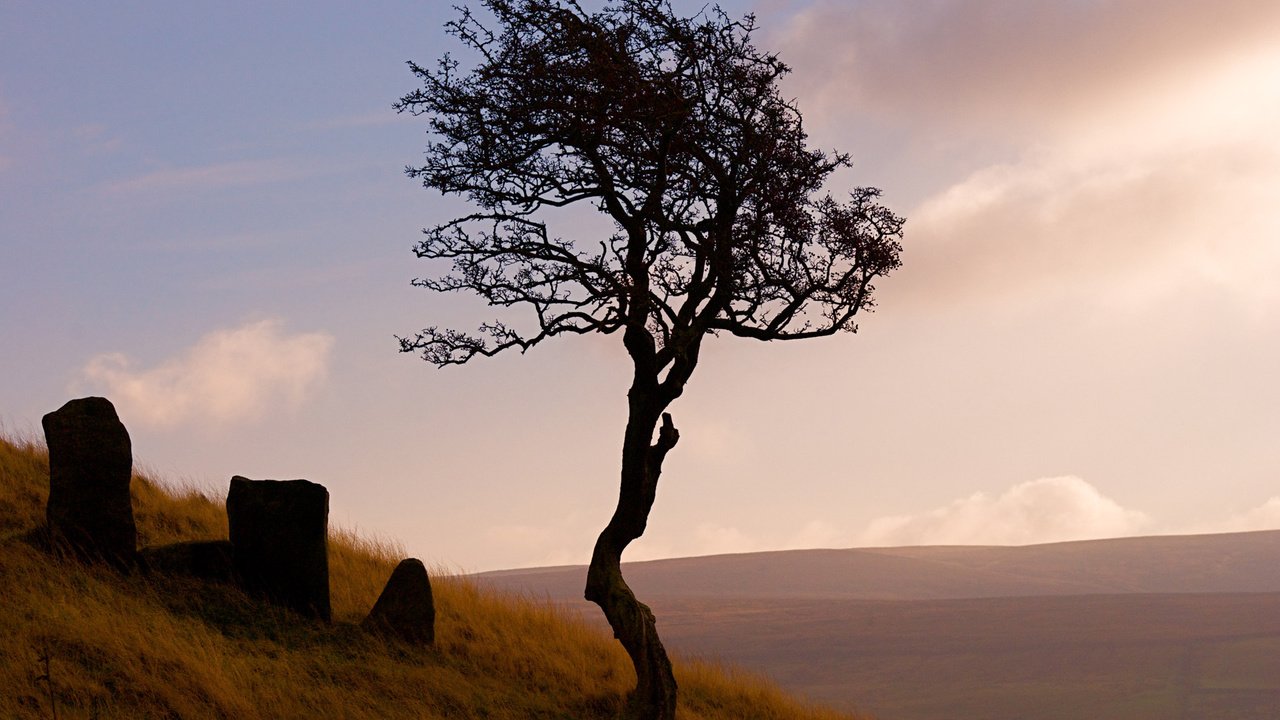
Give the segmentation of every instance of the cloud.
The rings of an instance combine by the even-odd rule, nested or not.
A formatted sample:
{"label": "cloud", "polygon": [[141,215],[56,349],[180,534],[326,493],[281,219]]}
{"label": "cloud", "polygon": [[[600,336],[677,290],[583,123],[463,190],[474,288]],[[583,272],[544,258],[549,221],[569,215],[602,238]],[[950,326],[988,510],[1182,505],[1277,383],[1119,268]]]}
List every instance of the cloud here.
{"label": "cloud", "polygon": [[1025,149],[1015,161],[979,168],[911,212],[916,253],[902,278],[907,295],[925,299],[1024,296],[1029,293],[1097,297],[1109,302],[1151,303],[1196,286],[1222,288],[1249,305],[1276,299],[1274,276],[1280,269],[1280,251],[1273,239],[1280,233],[1280,219],[1270,210],[1280,192],[1280,140],[1272,129],[1280,124],[1280,85],[1259,80],[1280,75],[1280,47],[1265,53],[1240,55],[1206,70],[1178,88],[1157,88],[1121,107],[1113,105],[1093,119],[1088,131],[1067,137],[1046,136],[1046,145]]}
{"label": "cloud", "polygon": [[916,301],[1063,295],[1143,304],[1160,300],[1187,286],[1215,286],[1251,303],[1275,298],[1274,276],[1280,269],[1280,250],[1273,241],[1280,231],[1280,219],[1266,209],[1280,193],[1280,146],[1269,140],[1196,146],[1188,144],[1173,153],[1073,155],[1059,152],[1027,157],[1017,163],[982,168],[916,209],[910,221],[915,252],[901,278],[901,291]]}
{"label": "cloud", "polygon": [[793,80],[814,124],[842,137],[837,143],[858,152],[861,137],[874,132],[899,133],[912,140],[893,162],[915,168],[914,175],[936,177],[925,201],[908,211],[906,264],[892,282],[893,303],[951,304],[959,300],[1025,300],[1032,296],[1150,304],[1196,288],[1224,290],[1247,304],[1274,303],[1278,296],[1273,279],[1280,270],[1280,219],[1272,209],[1280,187],[1280,83],[1280,5],[1262,0],[1124,0],[1120,2],[1010,3],[999,0],[943,0],[931,3],[819,3],[798,14],[781,37],[782,56],[797,65]]}
{"label": "cloud", "polygon": [[1017,545],[1134,535],[1148,526],[1151,520],[1143,513],[1124,508],[1079,477],[1064,476],[1036,480],[1016,485],[994,499],[980,492],[923,514],[885,517],[871,522],[858,543],[865,546],[982,544]]}
{"label": "cloud", "polygon": [[695,528],[691,545],[693,555],[708,555],[752,552],[760,549],[760,544],[736,528],[720,526],[712,523],[699,523]]}
{"label": "cloud", "polygon": [[793,17],[771,42],[797,71],[789,78],[817,122],[837,124],[853,115],[869,115],[889,123],[921,129],[940,127],[949,134],[961,126],[978,132],[1022,136],[1043,126],[1074,122],[1081,115],[1156,85],[1195,82],[1198,71],[1217,57],[1273,44],[1280,33],[1280,6],[1269,0],[1123,0],[1116,2],[1011,3],[1004,0],[941,0],[923,4],[868,0],[856,3],[828,0],[813,3]]}
{"label": "cloud", "polygon": [[1280,529],[1280,496],[1274,496],[1261,505],[1231,517],[1224,521],[1206,526],[1194,528],[1191,532],[1239,532]]}
{"label": "cloud", "polygon": [[780,550],[843,547],[848,546],[848,533],[825,520],[813,520],[790,532],[765,531],[759,536],[747,533],[735,527],[709,522],[701,522],[677,539],[669,537],[658,539],[644,535],[627,550],[626,561],[635,561],[682,557],[745,553]]}
{"label": "cloud", "polygon": [[112,182],[103,187],[108,194],[125,194],[199,190],[204,191],[235,187],[245,187],[289,181],[308,176],[309,171],[294,164],[278,160],[245,160],[190,167],[167,168]]}
{"label": "cloud", "polygon": [[709,522],[696,523],[688,532],[681,531],[676,535],[658,536],[651,532],[638,539],[629,546],[624,556],[624,562],[635,562],[670,558],[753,552],[767,548],[737,528]]}
{"label": "cloud", "polygon": [[589,562],[594,542],[601,529],[596,523],[601,522],[599,518],[582,510],[565,508],[562,512],[541,517],[537,523],[520,522],[491,525],[479,530],[478,540],[490,549],[493,556],[502,558],[503,567],[510,568],[585,564]]}
{"label": "cloud", "polygon": [[[593,537],[584,531],[575,538],[562,526],[539,526],[523,524],[506,524],[487,527],[482,534],[484,542],[506,558],[503,567],[541,567],[580,564],[588,562],[590,555],[589,545]],[[572,547],[574,539],[579,541],[577,547]]]}
{"label": "cloud", "polygon": [[221,424],[260,418],[276,405],[296,406],[326,377],[333,337],[324,333],[283,334],[279,320],[264,320],[207,334],[180,356],[148,369],[134,369],[125,354],[97,355],[86,364],[82,375],[89,386],[100,389],[116,403],[125,419],[159,427],[201,422]]}
{"label": "cloud", "polygon": [[848,545],[845,537],[846,533],[836,526],[823,520],[812,520],[804,526],[783,543],[780,549],[803,549],[841,547]]}

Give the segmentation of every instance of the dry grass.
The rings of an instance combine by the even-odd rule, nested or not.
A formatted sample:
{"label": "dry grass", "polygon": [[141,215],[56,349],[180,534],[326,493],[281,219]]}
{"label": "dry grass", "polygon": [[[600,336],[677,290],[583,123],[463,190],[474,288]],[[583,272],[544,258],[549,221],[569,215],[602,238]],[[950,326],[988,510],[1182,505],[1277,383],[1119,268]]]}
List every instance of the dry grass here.
{"label": "dry grass", "polygon": [[[122,574],[50,556],[25,539],[42,521],[48,489],[48,453],[35,441],[0,438],[0,710],[2,718],[52,718],[55,705],[60,718],[180,718],[266,718],[583,719],[613,717],[634,677],[618,644],[600,630],[545,603],[481,591],[464,579],[434,573],[433,586],[437,607],[437,646],[424,650],[366,635],[357,626],[404,552],[394,543],[367,539],[349,531],[335,531],[329,540],[334,624],[311,623],[248,598],[231,587],[185,579]],[[833,720],[851,717],[800,703],[757,678],[705,662],[680,663],[681,720]],[[227,537],[222,499],[135,475],[134,508],[142,545]]]}

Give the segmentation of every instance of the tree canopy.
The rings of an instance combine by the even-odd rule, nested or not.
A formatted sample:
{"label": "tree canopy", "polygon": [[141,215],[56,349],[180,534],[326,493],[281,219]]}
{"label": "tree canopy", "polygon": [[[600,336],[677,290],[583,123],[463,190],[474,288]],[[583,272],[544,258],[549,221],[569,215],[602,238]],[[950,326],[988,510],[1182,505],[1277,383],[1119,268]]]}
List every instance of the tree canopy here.
{"label": "tree canopy", "polygon": [[[873,280],[899,266],[901,219],[879,204],[876,188],[856,188],[843,202],[820,192],[829,173],[850,163],[847,155],[809,149],[798,108],[780,94],[777,81],[790,70],[774,55],[759,51],[749,42],[755,19],[732,20],[716,7],[686,19],[659,0],[624,0],[592,14],[572,0],[486,1],[500,31],[490,29],[468,10],[448,25],[451,33],[479,54],[480,62],[464,72],[458,60],[446,55],[432,70],[410,63],[424,86],[401,99],[398,109],[427,116],[434,134],[423,164],[409,169],[426,187],[468,198],[478,211],[431,227],[415,251],[422,258],[451,260],[453,272],[415,282],[433,290],[475,292],[495,306],[528,306],[537,324],[520,330],[506,318],[484,325],[476,335],[432,326],[402,344],[437,365],[457,364],[566,333],[615,332],[643,318],[659,368],[672,365],[694,334],[718,331],[764,340],[809,338],[854,329],[853,315],[872,306]],[[602,238],[567,237],[551,232],[538,211],[581,203],[592,204],[613,220],[617,232]]]}

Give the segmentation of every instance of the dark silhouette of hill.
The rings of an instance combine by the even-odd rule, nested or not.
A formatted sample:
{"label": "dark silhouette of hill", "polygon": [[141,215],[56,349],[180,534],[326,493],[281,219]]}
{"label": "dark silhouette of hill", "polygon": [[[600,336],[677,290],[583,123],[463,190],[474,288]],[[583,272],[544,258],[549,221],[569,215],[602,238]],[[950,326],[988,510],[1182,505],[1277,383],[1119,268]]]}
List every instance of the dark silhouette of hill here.
{"label": "dark silhouette of hill", "polygon": [[[784,551],[632,563],[628,570],[634,586],[648,597],[670,646],[680,653],[713,656],[763,672],[787,688],[828,703],[869,710],[885,720],[1192,720],[1259,720],[1280,715],[1280,530],[1233,534],[1131,538],[1015,547],[931,547]],[[482,583],[556,599],[591,619],[593,607],[580,600],[583,566],[489,572],[476,577]]]}

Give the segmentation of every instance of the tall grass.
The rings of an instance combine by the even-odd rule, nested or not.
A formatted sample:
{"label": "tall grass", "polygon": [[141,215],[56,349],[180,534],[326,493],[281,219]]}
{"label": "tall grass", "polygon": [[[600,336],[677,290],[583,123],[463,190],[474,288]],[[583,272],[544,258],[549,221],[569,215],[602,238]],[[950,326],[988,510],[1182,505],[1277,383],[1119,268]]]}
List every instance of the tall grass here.
{"label": "tall grass", "polygon": [[[482,591],[463,578],[433,572],[438,631],[435,648],[419,648],[365,634],[358,627],[403,552],[396,544],[340,530],[330,536],[330,569],[334,624],[313,623],[245,596],[233,587],[178,577],[127,575],[49,555],[26,539],[42,522],[48,490],[48,457],[39,442],[0,437],[0,718],[140,718],[281,718],[391,718],[521,720],[614,717],[634,677],[623,651],[606,633],[546,603]],[[755,677],[705,663],[683,663],[676,670],[682,690],[681,720],[834,720],[848,716],[803,704]],[[222,499],[137,474],[131,486],[140,542],[145,545],[227,537]]]}

